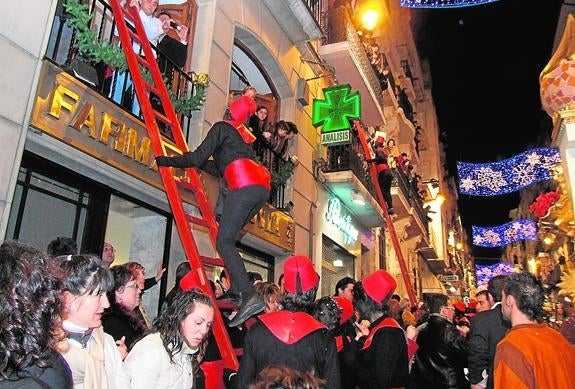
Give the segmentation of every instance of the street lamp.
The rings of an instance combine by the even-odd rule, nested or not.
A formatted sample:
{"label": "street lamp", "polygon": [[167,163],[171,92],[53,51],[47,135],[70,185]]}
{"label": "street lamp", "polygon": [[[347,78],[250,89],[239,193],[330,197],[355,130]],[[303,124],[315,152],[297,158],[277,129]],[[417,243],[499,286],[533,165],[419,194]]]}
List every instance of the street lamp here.
{"label": "street lamp", "polygon": [[368,0],[363,2],[358,8],[357,13],[357,18],[362,30],[366,30],[369,32],[373,32],[378,26],[381,22],[381,18],[383,11],[380,1]]}

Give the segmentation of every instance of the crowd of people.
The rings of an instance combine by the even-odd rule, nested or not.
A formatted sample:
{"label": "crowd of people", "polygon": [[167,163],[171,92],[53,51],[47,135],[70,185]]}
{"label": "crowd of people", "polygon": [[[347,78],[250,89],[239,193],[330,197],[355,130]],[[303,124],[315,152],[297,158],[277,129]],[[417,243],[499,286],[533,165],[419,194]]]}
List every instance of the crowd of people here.
{"label": "crowd of people", "polygon": [[[543,322],[544,291],[541,282],[528,273],[494,276],[486,288],[466,304],[442,294],[432,295],[415,307],[395,293],[396,281],[387,271],[378,270],[358,280],[345,276],[336,285],[332,295],[317,297],[320,278],[311,259],[296,254],[284,261],[281,285],[266,280],[254,271],[245,274],[264,306],[262,311],[241,319],[240,324],[232,325],[242,304],[223,304],[220,310],[238,352],[239,370],[215,369],[208,366],[221,359],[211,328],[214,322],[215,306],[226,302],[226,291],[217,299],[200,290],[176,284],[158,315],[148,327],[138,308],[145,281],[141,269],[132,262],[107,266],[98,255],[77,253],[78,249],[67,237],[52,241],[45,252],[15,241],[5,241],[0,247],[0,388],[333,388],[404,388],[408,389],[481,388],[574,388],[575,348],[564,336]],[[179,279],[190,269],[181,265]]]}

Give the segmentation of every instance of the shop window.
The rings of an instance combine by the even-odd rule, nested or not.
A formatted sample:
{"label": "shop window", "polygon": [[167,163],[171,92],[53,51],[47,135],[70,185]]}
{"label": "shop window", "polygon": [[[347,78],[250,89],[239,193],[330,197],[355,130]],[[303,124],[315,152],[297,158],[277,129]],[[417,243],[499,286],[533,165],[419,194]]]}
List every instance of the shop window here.
{"label": "shop window", "polygon": [[335,291],[335,286],[339,280],[347,276],[351,277],[355,279],[354,271],[355,267],[355,258],[353,255],[330,239],[323,235],[322,242],[322,263],[321,286],[321,295],[333,295]]}
{"label": "shop window", "polygon": [[[165,266],[163,262],[165,248],[166,226],[168,220],[166,216],[144,206],[115,195],[111,195],[105,234],[105,241],[113,246],[117,252],[113,265],[134,261],[144,265],[146,278],[154,277],[159,266]],[[142,294],[142,301],[148,314],[153,318],[159,307],[160,285],[156,285]]]}
{"label": "shop window", "polygon": [[59,181],[31,168],[22,166],[20,169],[13,202],[7,228],[6,239],[13,239],[33,246],[41,250],[45,250],[49,242],[60,236],[73,238],[81,248],[82,238],[86,231],[86,224],[91,195],[77,186]]}

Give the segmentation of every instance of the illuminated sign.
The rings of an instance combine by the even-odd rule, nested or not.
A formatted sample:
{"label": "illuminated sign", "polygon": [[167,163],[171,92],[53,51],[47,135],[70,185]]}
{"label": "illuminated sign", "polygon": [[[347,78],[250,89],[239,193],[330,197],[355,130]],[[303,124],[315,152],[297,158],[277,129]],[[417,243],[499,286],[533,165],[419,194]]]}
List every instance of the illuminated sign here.
{"label": "illuminated sign", "polygon": [[332,224],[337,227],[339,231],[341,231],[344,237],[344,243],[347,244],[353,243],[358,240],[359,235],[359,231],[352,225],[351,216],[343,213],[341,203],[338,198],[330,198],[328,202],[327,209],[325,215],[325,219]]}
{"label": "illuminated sign", "polygon": [[341,131],[322,133],[321,136],[321,144],[349,143],[350,141],[350,131],[348,130],[343,130],[345,131]]}
{"label": "illuminated sign", "polygon": [[312,124],[316,127],[323,124],[322,133],[330,132],[350,128],[349,120],[359,119],[361,112],[361,98],[358,91],[350,93],[351,89],[350,84],[346,84],[323,89],[325,100],[318,99],[314,99],[312,113]]}

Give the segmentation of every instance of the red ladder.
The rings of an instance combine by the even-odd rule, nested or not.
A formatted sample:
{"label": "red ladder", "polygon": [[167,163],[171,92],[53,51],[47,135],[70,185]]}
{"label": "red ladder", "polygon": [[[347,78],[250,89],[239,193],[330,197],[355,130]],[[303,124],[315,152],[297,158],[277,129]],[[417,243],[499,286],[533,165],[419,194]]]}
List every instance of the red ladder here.
{"label": "red ladder", "polygon": [[[155,157],[164,155],[164,147],[157,120],[163,122],[172,132],[176,146],[183,152],[188,151],[188,147],[153,52],[136,8],[132,7],[127,8],[121,7],[120,0],[110,0],[119,35],[137,96],[148,132]],[[191,226],[196,225],[207,229],[214,248],[218,231],[217,224],[196,169],[190,168],[185,169],[188,182],[176,181],[171,168],[161,167],[159,171],[178,231],[184,252],[192,270],[186,276],[188,283],[196,286],[212,297],[215,311],[214,322],[212,329],[225,367],[237,370],[239,365],[221,315],[215,303],[215,298],[204,269],[204,262],[224,266],[222,258],[207,258],[200,256]],[[202,217],[193,216],[185,212],[178,186],[188,190],[194,195],[199,209]],[[164,113],[159,112],[153,108],[150,99],[150,92],[159,97]],[[138,43],[143,51],[143,56],[138,55],[132,48],[132,42]],[[148,71],[152,78],[152,83],[144,80],[140,67]],[[127,20],[135,27],[135,33],[128,27]]]}
{"label": "red ladder", "polygon": [[[410,279],[409,274],[403,255],[398,237],[391,216],[389,215],[387,205],[385,201],[380,187],[378,183],[378,176],[375,164],[369,164],[369,169],[376,191],[378,202],[383,210],[384,216],[392,242],[398,260],[402,275],[403,280],[406,286],[411,305],[413,306],[417,304],[417,298]],[[365,136],[365,131],[362,125],[359,121],[354,121],[354,126],[356,130],[366,158],[371,158],[371,152]]]}

